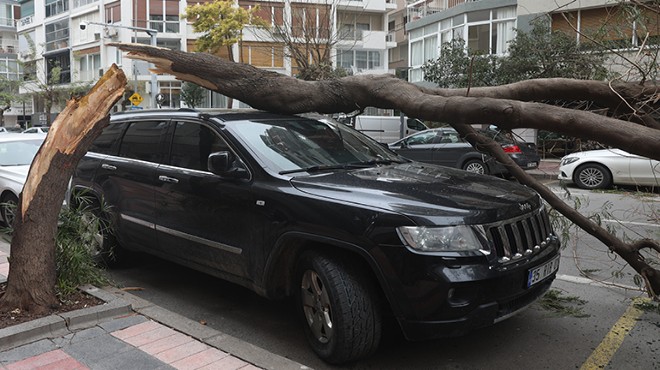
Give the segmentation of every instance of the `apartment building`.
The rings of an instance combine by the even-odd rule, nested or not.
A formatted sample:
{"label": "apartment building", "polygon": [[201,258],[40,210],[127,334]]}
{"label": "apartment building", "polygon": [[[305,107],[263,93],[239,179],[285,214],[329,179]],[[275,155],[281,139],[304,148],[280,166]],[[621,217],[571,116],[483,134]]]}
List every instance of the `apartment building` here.
{"label": "apartment building", "polygon": [[[0,78],[4,81],[20,81],[22,74],[21,66],[18,61],[18,45],[15,22],[20,13],[20,7],[17,1],[11,0],[0,0]],[[23,112],[23,106],[20,104],[16,104],[9,107],[10,109],[6,110],[3,115],[3,126],[13,126],[25,120]],[[4,90],[9,86],[3,86]],[[0,107],[4,109],[7,107]]]}
{"label": "apartment building", "polygon": [[530,30],[530,22],[541,17],[549,20],[553,31],[561,31],[573,36],[588,49],[588,44],[596,40],[615,50],[609,56],[609,69],[627,79],[640,79],[639,69],[631,67],[633,63],[644,64],[650,62],[641,58],[654,56],[647,53],[638,53],[640,46],[655,47],[660,43],[660,8],[655,2],[645,1],[641,5],[628,1],[598,0],[568,0],[554,1],[522,0],[408,0],[407,13],[409,21],[406,25],[409,48],[409,82],[423,81],[422,65],[427,61],[438,58],[442,43],[459,38],[466,40],[467,49],[493,54],[505,55],[508,42],[514,39],[516,30]]}
{"label": "apartment building", "polygon": [[[191,2],[176,0],[21,0],[21,17],[17,24],[19,52],[31,74],[46,82],[56,66],[60,71],[58,84],[94,83],[113,62],[121,67],[129,79],[129,88],[144,98],[139,107],[156,107],[155,96],[162,93],[163,99],[162,106],[179,107],[181,82],[168,75],[153,76],[148,70],[151,66],[145,62],[128,60],[116,47],[107,46],[108,42],[143,43],[185,51],[195,51],[195,41],[198,36],[181,16]],[[386,26],[387,12],[396,6],[393,0],[371,0],[367,2],[342,0],[260,1],[236,0],[238,6],[249,8],[259,5],[258,15],[271,25],[270,30],[287,28],[291,35],[302,37],[294,32],[304,23],[303,29],[335,37],[332,55],[333,65],[344,67],[353,74],[389,72],[387,50],[395,44],[388,41]],[[243,42],[233,46],[234,59],[262,68],[289,75],[296,75],[296,65],[286,53],[286,48],[276,34],[247,26],[243,32]],[[209,93],[204,106],[226,108],[228,99],[215,93]],[[35,102],[37,113],[43,108],[40,102]],[[234,107],[245,106],[239,102],[234,102]]]}

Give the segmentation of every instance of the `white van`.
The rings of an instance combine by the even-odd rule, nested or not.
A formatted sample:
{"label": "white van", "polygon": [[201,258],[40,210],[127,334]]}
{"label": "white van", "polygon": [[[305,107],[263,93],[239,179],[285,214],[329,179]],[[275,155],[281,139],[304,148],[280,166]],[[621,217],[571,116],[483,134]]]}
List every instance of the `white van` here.
{"label": "white van", "polygon": [[404,116],[403,121],[406,123],[402,129],[402,121],[401,116],[371,116],[359,115],[354,118],[354,128],[382,143],[391,143],[416,132],[429,129],[424,123],[417,119]]}

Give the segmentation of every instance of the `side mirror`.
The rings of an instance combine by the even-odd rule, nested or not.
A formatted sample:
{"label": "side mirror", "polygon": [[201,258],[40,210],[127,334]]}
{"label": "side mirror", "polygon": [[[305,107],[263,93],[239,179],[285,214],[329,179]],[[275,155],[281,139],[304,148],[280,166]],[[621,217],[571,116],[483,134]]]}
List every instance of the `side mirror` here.
{"label": "side mirror", "polygon": [[241,165],[237,163],[236,155],[228,151],[222,151],[210,154],[208,158],[208,167],[209,171],[219,176],[238,179],[245,179],[249,178],[249,172]]}

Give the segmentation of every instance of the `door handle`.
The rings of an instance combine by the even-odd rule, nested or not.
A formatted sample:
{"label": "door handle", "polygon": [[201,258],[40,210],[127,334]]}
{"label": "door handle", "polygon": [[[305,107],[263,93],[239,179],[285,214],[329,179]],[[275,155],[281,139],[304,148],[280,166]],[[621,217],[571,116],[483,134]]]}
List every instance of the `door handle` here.
{"label": "door handle", "polygon": [[160,181],[169,183],[173,183],[175,184],[179,182],[179,180],[175,178],[162,175],[161,174],[158,178]]}
{"label": "door handle", "polygon": [[101,165],[101,168],[108,170],[109,170],[113,171],[117,169],[117,167],[113,165],[107,164],[105,164],[105,163]]}

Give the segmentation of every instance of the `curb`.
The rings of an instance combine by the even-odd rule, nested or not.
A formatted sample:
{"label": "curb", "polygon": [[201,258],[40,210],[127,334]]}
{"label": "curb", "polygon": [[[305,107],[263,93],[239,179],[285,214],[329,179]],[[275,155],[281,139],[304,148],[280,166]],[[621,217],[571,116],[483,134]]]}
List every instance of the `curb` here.
{"label": "curb", "polygon": [[204,325],[178,314],[165,309],[139,297],[114,287],[104,287],[108,294],[113,294],[122,300],[130,302],[133,310],[137,313],[196,339],[262,369],[285,370],[298,370],[311,368],[284,357],[276,354]]}
{"label": "curb", "polygon": [[105,302],[105,304],[49,316],[0,329],[0,351],[8,350],[43,339],[61,337],[78,330],[92,327],[102,322],[114,317],[128,314],[132,312],[130,304],[121,298],[90,285],[79,287],[83,291]]}

